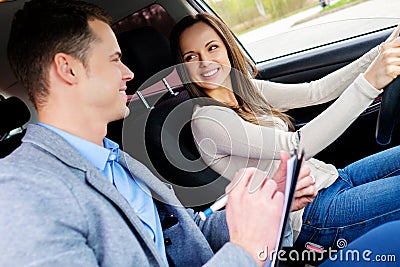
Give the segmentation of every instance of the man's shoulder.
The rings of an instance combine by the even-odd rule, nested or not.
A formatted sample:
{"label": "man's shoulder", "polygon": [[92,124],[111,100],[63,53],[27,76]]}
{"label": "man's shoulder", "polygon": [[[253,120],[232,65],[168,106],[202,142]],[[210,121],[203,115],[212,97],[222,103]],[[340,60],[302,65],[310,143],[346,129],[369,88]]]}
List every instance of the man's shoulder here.
{"label": "man's shoulder", "polygon": [[15,168],[22,167],[20,168],[29,167],[27,168],[34,167],[32,168],[38,167],[41,163],[46,162],[43,160],[49,160],[53,157],[37,147],[33,146],[29,143],[22,143],[20,146],[7,156],[0,160],[0,168],[11,168],[9,167]]}
{"label": "man's shoulder", "polygon": [[57,177],[64,177],[67,175],[66,171],[70,168],[61,162],[53,155],[43,150],[28,143],[24,143],[9,155],[6,157],[0,160],[0,180],[4,182],[9,181],[24,183],[24,184],[35,183],[39,179],[45,184],[49,185],[53,183],[60,184],[56,181],[61,179],[54,179]]}

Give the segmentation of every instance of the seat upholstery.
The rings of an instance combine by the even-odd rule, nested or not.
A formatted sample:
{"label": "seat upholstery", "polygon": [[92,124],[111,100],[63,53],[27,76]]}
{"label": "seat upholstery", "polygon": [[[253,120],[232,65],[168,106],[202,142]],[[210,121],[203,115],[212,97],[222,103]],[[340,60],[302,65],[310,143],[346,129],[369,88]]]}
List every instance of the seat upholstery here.
{"label": "seat upholstery", "polygon": [[[134,72],[134,79],[128,82],[126,93],[130,95],[134,94],[140,87],[145,88],[152,85],[152,84],[149,78],[160,71],[173,65],[172,56],[170,52],[168,39],[162,34],[155,29],[149,26],[145,26],[118,34],[117,38],[122,54],[122,62]],[[123,120],[118,120],[108,124],[107,137],[118,143],[123,149],[122,134]],[[155,79],[154,83],[158,81]]]}
{"label": "seat upholstery", "polygon": [[168,99],[161,98],[150,113],[146,124],[145,133],[145,141],[148,155],[152,163],[160,174],[169,181],[177,185],[186,187],[201,186],[211,183],[220,177],[220,175],[207,166],[202,160],[194,142],[190,123],[194,104],[191,100],[187,91],[183,90],[176,96],[172,96],[168,93],[164,96]]}
{"label": "seat upholstery", "polygon": [[141,28],[135,29],[119,34],[117,37],[122,53],[122,60],[134,73],[134,79],[127,83],[127,94],[132,94],[136,92],[136,90],[146,82],[145,88],[152,85],[148,80],[151,76],[173,65],[172,54],[171,56],[168,38],[150,26],[146,26]]}
{"label": "seat upholstery", "polygon": [[0,158],[7,156],[21,144],[21,140],[26,131],[23,131],[10,137],[3,140],[2,139],[6,137],[10,131],[21,127],[30,120],[31,115],[29,110],[23,101],[16,97],[10,97],[6,99],[2,98],[0,102],[0,147]]}
{"label": "seat upholstery", "polygon": [[146,151],[152,165],[162,177],[170,183],[176,185],[175,193],[185,205],[190,207],[197,211],[203,210],[225,192],[225,188],[229,182],[227,179],[221,176],[205,164],[200,155],[197,149],[193,138],[191,126],[191,120],[194,104],[195,104],[186,90],[182,90],[179,94],[173,96],[168,92],[155,104],[147,119],[145,129],[145,139]]}

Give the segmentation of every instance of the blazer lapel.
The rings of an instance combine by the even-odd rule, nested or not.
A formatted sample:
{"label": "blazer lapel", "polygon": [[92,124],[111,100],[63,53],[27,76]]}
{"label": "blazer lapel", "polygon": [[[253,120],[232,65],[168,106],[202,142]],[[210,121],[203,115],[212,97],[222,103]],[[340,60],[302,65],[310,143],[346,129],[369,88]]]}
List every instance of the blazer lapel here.
{"label": "blazer lapel", "polygon": [[144,227],[143,224],[132,208],[122,195],[121,195],[115,187],[111,185],[109,181],[96,169],[93,166],[93,169],[90,168],[86,173],[86,181],[93,187],[112,202],[117,206],[127,219],[127,223],[131,225],[131,228],[137,237],[137,238],[142,240],[142,244],[145,244],[151,252],[157,262],[160,266],[164,266],[164,262],[159,254],[158,248],[156,247],[155,243],[150,237],[147,231]]}

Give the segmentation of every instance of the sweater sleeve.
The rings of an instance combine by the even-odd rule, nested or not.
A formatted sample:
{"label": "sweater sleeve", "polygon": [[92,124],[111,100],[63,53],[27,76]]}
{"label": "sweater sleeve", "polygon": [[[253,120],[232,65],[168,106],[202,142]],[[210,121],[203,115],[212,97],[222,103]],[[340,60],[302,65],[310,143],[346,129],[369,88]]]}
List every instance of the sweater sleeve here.
{"label": "sweater sleeve", "polygon": [[320,104],[333,100],[340,96],[351,84],[357,77],[361,73],[365,71],[378,54],[378,47],[375,47],[361,57],[357,60],[318,80],[307,83],[295,84],[284,84],[261,80],[253,80],[255,84],[267,100],[272,106],[281,110],[285,110]]}
{"label": "sweater sleeve", "polygon": [[279,150],[291,151],[298,143],[297,133],[289,132],[273,127],[262,127],[246,121],[241,118],[232,110],[226,107],[208,106],[195,108],[192,119],[192,129],[193,135],[202,157],[207,158],[206,162],[210,162],[226,155],[236,156],[244,158],[265,159],[279,159]]}
{"label": "sweater sleeve", "polygon": [[[227,155],[248,158],[247,159],[279,159],[279,150],[292,151],[298,144],[298,134],[295,132],[289,132],[279,127],[262,127],[243,120],[231,109],[223,107],[209,106],[195,108],[192,119],[192,129],[195,141],[203,158],[205,158],[207,162],[211,162]],[[301,133],[300,147],[304,148],[308,159],[312,157],[331,143],[347,129],[347,128],[369,105],[380,92],[367,82],[361,73],[350,87],[326,110],[306,125],[300,129]],[[271,124],[278,125],[272,119]]]}
{"label": "sweater sleeve", "polygon": [[329,107],[323,112],[300,129],[302,134],[301,135],[300,146],[305,148],[308,158],[313,156],[337,139],[372,102],[382,91],[378,90],[368,83],[368,82],[361,73],[350,87]]}

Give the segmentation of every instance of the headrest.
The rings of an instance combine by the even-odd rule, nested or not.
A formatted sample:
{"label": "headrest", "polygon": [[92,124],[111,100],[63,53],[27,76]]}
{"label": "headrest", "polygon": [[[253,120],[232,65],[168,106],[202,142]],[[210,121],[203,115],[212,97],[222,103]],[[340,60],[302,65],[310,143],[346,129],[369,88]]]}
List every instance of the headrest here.
{"label": "headrest", "polygon": [[13,96],[6,99],[0,101],[0,135],[3,135],[7,133],[12,130],[22,126],[29,121],[31,116],[30,112],[28,108],[23,101],[16,97]]}
{"label": "headrest", "polygon": [[[122,53],[122,62],[126,65],[134,72],[134,79],[126,84],[128,87],[127,94],[132,94],[149,78],[160,71],[173,65],[172,55],[170,51],[168,38],[150,26],[146,26],[141,28],[135,29],[119,34],[117,37]],[[154,83],[159,81],[157,79]],[[148,86],[152,85],[151,82]]]}

